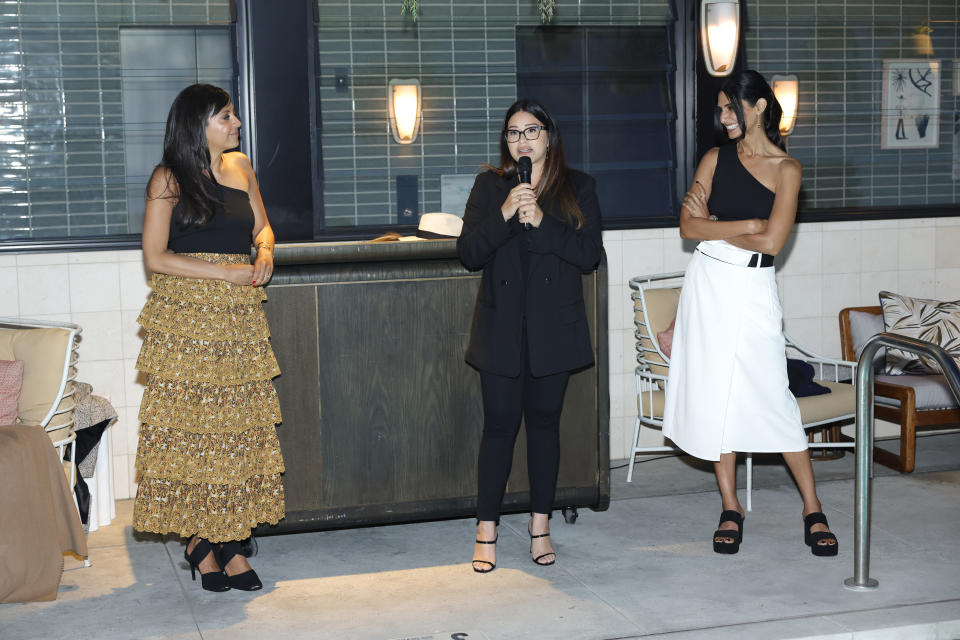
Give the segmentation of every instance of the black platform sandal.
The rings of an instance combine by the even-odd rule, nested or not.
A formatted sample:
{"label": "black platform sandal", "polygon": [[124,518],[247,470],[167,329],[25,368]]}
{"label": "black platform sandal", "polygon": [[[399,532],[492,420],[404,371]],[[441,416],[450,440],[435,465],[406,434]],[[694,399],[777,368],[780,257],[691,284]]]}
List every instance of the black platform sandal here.
{"label": "black platform sandal", "polygon": [[[493,571],[496,567],[496,563],[484,560],[476,559],[472,559],[472,567],[475,572],[483,574]],[[496,544],[499,536],[497,533],[497,536],[491,541],[480,540],[479,538],[475,539],[476,544]],[[489,565],[489,568],[479,568],[475,566],[477,563]]]}
{"label": "black platform sandal", "polygon": [[[549,566],[554,564],[556,560],[556,555],[555,551],[548,552],[535,557],[533,557],[533,543],[535,539],[549,537],[550,533],[536,535],[532,534],[529,523],[528,524],[528,534],[531,540],[530,545],[530,552],[532,561],[539,566]],[[541,562],[540,559],[552,555],[555,557],[547,562]]]}
{"label": "black platform sandal", "polygon": [[[212,546],[207,539],[199,538],[192,552],[188,554],[185,547],[184,556],[190,567],[192,580],[195,581],[197,572],[200,564],[208,555],[214,551]],[[205,573],[201,572],[201,585],[204,590],[215,592],[224,592],[230,589],[227,579],[221,568],[221,571],[212,571]],[[216,555],[214,552],[214,557],[216,560]]]}
{"label": "black platform sandal", "polygon": [[240,541],[231,541],[220,545],[220,563],[223,568],[225,577],[230,588],[246,591],[254,591],[262,589],[262,583],[256,573],[253,569],[234,575],[230,575],[226,573],[226,567],[235,555],[242,555],[241,546]]}
{"label": "black platform sandal", "polygon": [[[743,516],[738,512],[734,510],[724,510],[721,515],[718,527],[714,534],[713,541],[713,549],[716,553],[725,554],[736,554],[739,550],[740,544],[742,540],[743,526]],[[719,528],[724,522],[733,522],[739,526],[737,530]]]}
{"label": "black platform sandal", "polygon": [[813,525],[818,524],[829,526],[825,515],[821,512],[813,512],[804,517],[804,541],[806,545],[810,547],[811,553],[816,556],[836,556],[838,553],[838,541],[836,536],[831,532],[811,532],[810,530]]}

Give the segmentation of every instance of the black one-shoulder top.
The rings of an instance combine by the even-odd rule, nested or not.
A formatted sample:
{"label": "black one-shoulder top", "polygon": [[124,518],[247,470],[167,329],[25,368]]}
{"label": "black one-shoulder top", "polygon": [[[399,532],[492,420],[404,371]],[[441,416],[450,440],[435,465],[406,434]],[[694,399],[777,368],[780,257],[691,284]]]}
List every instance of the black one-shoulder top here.
{"label": "black one-shoulder top", "polygon": [[750,219],[769,219],[776,195],[761,183],[744,167],[739,158],[736,143],[729,143],[718,148],[718,158],[713,177],[711,193],[708,203],[709,212],[722,221]]}
{"label": "black one-shoulder top", "polygon": [[171,219],[168,248],[177,253],[210,253],[249,254],[255,220],[249,201],[248,193],[242,190],[224,186],[210,181],[209,185],[219,202],[214,202],[214,216],[204,225],[193,225],[183,229],[176,219],[183,205],[180,201],[175,205]]}

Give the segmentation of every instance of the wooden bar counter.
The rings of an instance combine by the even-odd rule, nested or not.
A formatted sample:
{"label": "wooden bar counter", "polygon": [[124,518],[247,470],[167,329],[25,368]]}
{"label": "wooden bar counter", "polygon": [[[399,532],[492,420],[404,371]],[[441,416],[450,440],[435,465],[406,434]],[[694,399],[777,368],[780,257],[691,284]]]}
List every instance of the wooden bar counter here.
{"label": "wooden bar counter", "polygon": [[[454,239],[417,241],[286,244],[276,246],[274,276],[267,290],[265,308],[282,374],[275,381],[284,418],[278,432],[285,460],[286,518],[277,526],[260,526],[257,535],[467,516],[475,514],[476,462],[483,422],[479,375],[464,360],[480,272],[468,272],[457,259]],[[584,275],[585,301],[597,364],[570,377],[561,425],[561,460],[555,507],[608,508],[609,480],[606,276],[605,260],[597,271]],[[503,510],[524,511],[528,506],[524,433],[520,433]]]}

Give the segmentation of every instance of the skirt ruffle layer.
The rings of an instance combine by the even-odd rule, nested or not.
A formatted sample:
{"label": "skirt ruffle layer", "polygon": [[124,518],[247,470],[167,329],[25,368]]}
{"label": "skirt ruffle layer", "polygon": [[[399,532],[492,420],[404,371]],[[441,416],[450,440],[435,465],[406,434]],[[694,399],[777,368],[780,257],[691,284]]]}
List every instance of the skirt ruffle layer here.
{"label": "skirt ruffle layer", "polygon": [[254,475],[279,474],[285,470],[275,426],[271,425],[249,429],[241,432],[218,433],[212,431],[204,433],[188,432],[173,428],[142,424],[140,432],[140,445],[142,452],[137,461],[137,469],[144,476],[157,479],[167,479],[196,484],[240,485]]}
{"label": "skirt ruffle layer", "polygon": [[240,485],[228,484],[221,485],[209,483],[195,484],[160,478],[141,477],[134,510],[133,526],[135,530],[163,534],[172,533],[188,538],[196,534],[213,542],[221,542],[244,539],[250,536],[251,529],[262,523],[277,524],[285,515],[284,492],[279,474],[253,476]]}
{"label": "skirt ruffle layer", "polygon": [[241,431],[255,427],[272,426],[282,421],[277,394],[270,380],[257,380],[237,385],[227,386],[168,380],[151,376],[142,399],[139,415],[140,422],[156,426],[172,427],[187,432],[205,433],[213,429],[221,433]]}
{"label": "skirt ruffle layer", "polygon": [[[141,427],[136,464],[139,485],[134,510],[134,526],[137,530],[188,537],[195,534],[215,542],[244,539],[260,523],[276,524],[285,514],[285,499],[280,474],[285,470],[275,426],[281,419],[280,408],[271,379],[281,373],[269,343],[269,330],[261,302],[267,298],[261,288],[235,285],[220,281],[157,274],[151,278],[151,295],[137,321],[147,330],[136,367],[149,375],[140,410]],[[186,254],[217,264],[246,264],[250,258],[246,255]]]}

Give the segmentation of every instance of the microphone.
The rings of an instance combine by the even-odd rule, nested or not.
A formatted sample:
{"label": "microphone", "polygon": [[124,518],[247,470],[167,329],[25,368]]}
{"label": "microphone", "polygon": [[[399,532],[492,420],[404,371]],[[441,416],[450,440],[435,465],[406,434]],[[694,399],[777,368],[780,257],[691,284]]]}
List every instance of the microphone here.
{"label": "microphone", "polygon": [[[517,168],[518,177],[520,182],[529,184],[531,183],[532,163],[528,156],[522,156],[518,159]],[[530,223],[523,223],[524,229],[529,230],[531,226]]]}

